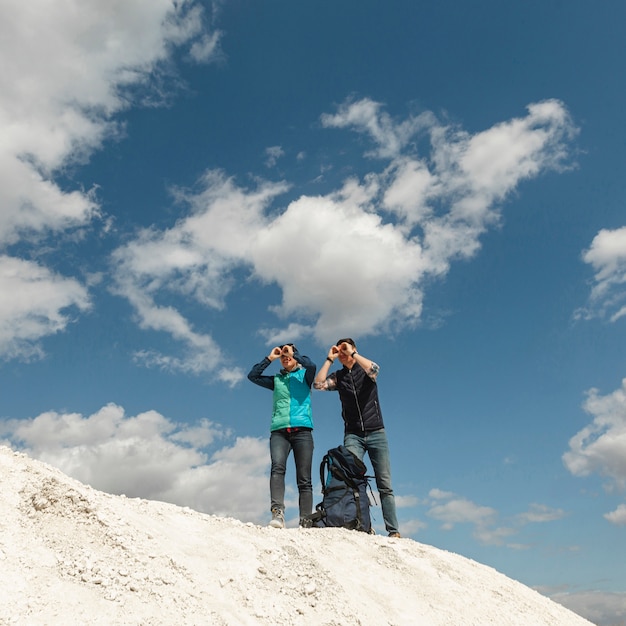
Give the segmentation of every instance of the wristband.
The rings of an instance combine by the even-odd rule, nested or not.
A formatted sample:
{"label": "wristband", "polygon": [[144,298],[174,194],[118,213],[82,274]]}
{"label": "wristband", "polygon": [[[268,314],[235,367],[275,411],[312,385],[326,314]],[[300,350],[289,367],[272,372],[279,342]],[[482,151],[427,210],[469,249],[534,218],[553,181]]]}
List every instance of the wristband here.
{"label": "wristband", "polygon": [[355,358],[354,357],[357,353],[356,349],[351,355],[351,358]]}
{"label": "wristband", "polygon": [[331,357],[326,357],[326,360],[330,362],[332,364],[334,362],[333,359],[329,358]]}

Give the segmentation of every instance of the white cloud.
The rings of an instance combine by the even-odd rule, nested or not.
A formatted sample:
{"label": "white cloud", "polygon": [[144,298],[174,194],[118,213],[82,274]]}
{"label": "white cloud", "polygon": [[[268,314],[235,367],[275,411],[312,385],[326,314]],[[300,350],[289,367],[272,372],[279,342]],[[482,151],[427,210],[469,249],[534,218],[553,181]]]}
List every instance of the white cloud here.
{"label": "white cloud", "polygon": [[490,507],[478,505],[471,501],[455,494],[437,489],[433,489],[428,493],[432,499],[427,515],[441,522],[443,530],[452,530],[457,524],[471,524],[473,528],[473,536],[480,543],[486,545],[502,545],[506,537],[516,533],[513,529],[495,526],[499,515],[496,510]]}
{"label": "white cloud", "polygon": [[[273,309],[280,318],[291,318],[295,315],[314,320],[311,329],[317,339],[326,343],[347,332],[357,336],[383,330],[396,320],[403,325],[416,322],[421,312],[421,291],[414,286],[424,271],[419,242],[405,239],[400,229],[391,224],[384,224],[380,216],[363,209],[361,197],[356,203],[351,194],[320,198],[303,197],[290,204],[284,213],[276,218],[266,230],[260,232],[250,252],[256,274],[264,281],[280,284],[282,291],[282,302]],[[286,241],[295,244],[288,263],[282,254],[276,253]],[[369,199],[368,191],[363,189],[365,201]]]}
{"label": "white cloud", "polygon": [[[195,195],[179,191],[179,198],[189,203],[191,214],[164,232],[147,231],[115,254],[119,293],[130,298],[144,327],[160,328],[193,345],[191,328],[175,310],[164,311],[158,304],[160,294],[176,292],[205,306],[220,308],[235,286],[231,278],[235,269],[244,270],[264,284],[276,284],[283,297],[270,308],[279,321],[276,327],[260,329],[270,343],[287,336],[293,339],[310,336],[325,344],[346,333],[359,336],[415,325],[420,321],[426,279],[445,276],[453,259],[472,257],[480,247],[479,236],[499,218],[497,205],[524,179],[564,167],[568,141],[576,132],[563,105],[555,100],[529,105],[527,117],[510,120],[475,135],[440,125],[429,112],[397,122],[376,103],[367,99],[344,104],[335,115],[324,115],[321,120],[326,127],[351,128],[367,134],[375,143],[374,155],[387,161],[380,171],[372,171],[359,180],[350,178],[337,190],[324,196],[301,196],[279,211],[272,206],[277,196],[288,189],[286,184],[259,184],[258,189],[241,189],[219,172],[208,172],[200,183],[201,191]],[[412,147],[417,134],[429,134],[433,153],[427,158],[415,154]],[[268,154],[276,159],[283,151],[276,146]],[[212,360],[216,368],[223,358],[216,351]]]}
{"label": "white cloud", "polygon": [[[568,470],[575,476],[588,476],[595,473],[608,479],[608,488],[626,489],[626,378],[619,389],[602,397],[594,387],[587,392],[588,397],[583,406],[586,412],[593,416],[593,421],[570,439],[568,451],[563,454],[563,461]],[[605,515],[606,519],[617,524],[625,523],[626,511],[623,504],[616,511]]]}
{"label": "white cloud", "polygon": [[330,128],[351,128],[368,135],[376,145],[376,149],[367,155],[382,158],[392,158],[399,157],[402,151],[416,133],[432,124],[434,119],[430,112],[423,113],[415,117],[411,116],[401,122],[397,122],[387,113],[382,110],[382,104],[367,98],[356,101],[348,100],[340,106],[337,114],[322,114],[321,119],[323,126]]}
{"label": "white cloud", "polygon": [[456,495],[452,492],[444,491],[437,488],[434,488],[430,490],[428,495],[432,498],[438,500],[451,498]]}
{"label": "white cloud", "polygon": [[612,322],[626,315],[626,226],[613,230],[603,229],[595,236],[589,249],[584,252],[582,256],[584,261],[592,266],[595,272],[593,285],[590,296],[590,304],[587,310],[578,312],[579,317],[597,315],[601,316],[608,315]]}
{"label": "white cloud", "polygon": [[305,324],[289,323],[287,326],[276,329],[260,329],[259,334],[264,337],[268,345],[275,346],[289,342],[296,342],[311,335],[311,328]]}
{"label": "white cloud", "polygon": [[[555,601],[576,613],[583,616],[597,626],[621,626],[625,623],[626,615],[626,593],[622,592],[591,591],[589,591],[546,593],[551,599]],[[546,592],[540,588],[539,592]]]}
{"label": "white cloud", "polygon": [[480,506],[464,498],[455,497],[442,504],[436,504],[429,509],[428,515],[443,523],[444,529],[449,530],[453,528],[455,524],[464,523],[471,523],[475,525],[483,526],[492,523],[497,515],[497,512],[491,507]]}
{"label": "white cloud", "polygon": [[396,508],[411,508],[416,506],[420,504],[419,499],[415,496],[411,495],[405,496],[407,495],[395,495]]}
{"label": "white cloud", "polygon": [[[421,318],[424,284],[429,276],[444,276],[454,258],[470,258],[480,247],[479,236],[499,217],[495,203],[502,200],[523,180],[544,171],[563,169],[569,140],[576,132],[563,105],[553,100],[528,106],[528,115],[496,126],[473,136],[456,128],[441,126],[430,112],[398,122],[391,118],[378,103],[366,99],[342,105],[337,114],[321,116],[326,127],[350,128],[368,135],[376,145],[375,155],[390,162],[383,171],[366,174],[362,183],[349,179],[339,191],[326,197],[302,197],[290,204],[259,237],[258,256],[252,257],[257,273],[267,280],[276,282],[283,291],[283,302],[275,309],[286,317],[301,313],[314,318],[313,333],[325,342],[347,331],[355,335],[382,332],[390,327],[413,325]],[[297,239],[301,256],[308,260],[308,269],[279,264],[269,251],[282,238]],[[429,134],[432,148],[428,158],[417,155],[409,148],[418,134]],[[392,214],[394,223],[385,218]]]}
{"label": "white cloud", "polygon": [[[561,171],[565,166],[569,141],[577,133],[563,104],[556,100],[528,105],[528,116],[500,123],[487,130],[471,135],[457,128],[434,126],[431,130],[433,173],[435,178],[428,185],[429,211],[421,206],[413,210],[414,221],[424,229],[424,248],[433,272],[447,273],[451,260],[472,257],[480,247],[479,237],[493,224],[499,220],[499,203],[512,193],[520,182],[550,170]],[[422,188],[424,175],[422,170],[418,170],[416,176]],[[405,209],[411,218],[410,207],[405,204]]]}
{"label": "white cloud", "polygon": [[273,146],[266,148],[265,152],[266,158],[266,167],[271,168],[275,166],[279,159],[285,155],[285,151],[283,150],[281,146]]}
{"label": "white cloud", "polygon": [[576,132],[562,103],[554,100],[528,105],[528,116],[500,123],[487,130],[471,136],[464,132],[456,131],[449,137],[449,129],[438,132],[436,144],[439,150],[436,156],[439,164],[445,163],[445,171],[453,174],[445,182],[458,190],[468,189],[467,198],[461,198],[454,210],[460,212],[479,210],[484,211],[493,201],[503,199],[521,181],[538,175],[542,170],[562,169],[567,156],[566,140],[572,137]]}
{"label": "white cloud", "polygon": [[6,359],[15,358],[29,359],[41,356],[43,352],[38,340],[47,335],[63,331],[72,320],[71,312],[89,310],[90,302],[86,289],[75,280],[62,277],[35,263],[0,254],[0,291],[3,295],[0,301],[0,355]]}
{"label": "white cloud", "polygon": [[390,171],[391,180],[382,198],[382,207],[397,214],[400,219],[411,226],[422,223],[433,216],[433,210],[429,203],[435,200],[440,189],[440,185],[435,175],[431,173],[426,163],[416,159],[399,159],[395,161]]}
{"label": "white cloud", "polygon": [[[70,189],[56,182],[68,167],[83,162],[108,139],[119,137],[122,129],[113,116],[132,104],[139,93],[162,98],[156,89],[150,90],[151,82],[171,55],[172,47],[203,37],[203,9],[194,1],[147,0],[68,0],[64,2],[6,0],[0,4],[0,56],[3,60],[0,86],[0,253],[7,246],[19,242],[26,247],[42,236],[88,225],[101,212],[92,190]],[[39,353],[38,339],[63,327],[68,320],[58,311],[73,304],[84,310],[86,298],[83,288],[72,279],[64,279],[28,262],[10,261],[3,257],[3,266],[18,266],[26,292],[36,283],[51,302],[46,306],[39,297],[32,298],[32,308],[25,299],[3,312],[0,354],[6,358]],[[195,56],[207,56],[207,42],[202,55],[196,51]]]}
{"label": "white cloud", "polygon": [[190,50],[190,57],[197,62],[202,63],[215,60],[220,57],[220,51],[219,46],[222,34],[218,31],[211,33],[206,33],[192,44]]}
{"label": "white cloud", "polygon": [[[372,142],[373,169],[360,180],[348,180],[335,192],[322,197],[303,196],[279,210],[269,205],[289,186],[285,183],[263,184],[252,190],[238,189],[222,175],[210,171],[200,182],[200,193],[177,192],[191,213],[166,231],[147,230],[113,254],[116,292],[129,299],[143,328],[167,332],[182,344],[181,355],[162,354],[149,348],[136,354],[138,362],[195,373],[213,371],[232,384],[241,378],[239,371],[233,374],[212,335],[186,318],[179,303],[185,297],[203,306],[224,310],[226,297],[234,288],[235,270],[280,287],[282,299],[274,304],[278,327],[262,329],[268,337],[285,335],[285,319],[301,333],[325,343],[346,332],[360,336],[414,325],[420,321],[427,278],[445,276],[453,259],[472,257],[480,247],[479,236],[499,218],[496,204],[512,192],[520,181],[563,166],[574,128],[562,103],[554,100],[529,105],[527,116],[503,122],[475,135],[439,123],[431,112],[394,119],[381,104],[366,98],[342,104],[336,113],[322,115],[322,124],[329,128],[347,128],[366,135]],[[101,212],[93,192],[61,188],[54,179],[69,164],[84,161],[108,139],[124,132],[114,116],[137,101],[158,102],[166,97],[161,81],[174,46],[188,45],[191,59],[201,62],[219,57],[219,31],[208,32],[204,6],[191,0],[125,1],[70,0],[62,4],[37,0],[27,3],[10,0],[0,7],[0,54],[11,61],[0,79],[0,129],[4,135],[0,156],[0,245],[11,244],[24,237],[88,225]],[[415,149],[421,137],[430,138],[431,154],[422,156]],[[273,163],[285,153],[279,145],[266,152]],[[285,259],[285,242],[292,244],[289,265]]]}
{"label": "white cloud", "polygon": [[[136,239],[113,253],[115,292],[119,295],[126,297],[132,305],[143,328],[167,332],[186,346],[186,353],[179,358],[148,351],[138,353],[137,358],[149,365],[197,373],[218,370],[225,362],[225,356],[210,334],[195,331],[189,321],[173,306],[159,304],[159,297],[173,294],[180,298],[190,298],[206,306],[219,310],[224,309],[224,298],[233,287],[232,272],[249,257],[256,233],[265,226],[263,211],[273,197],[285,190],[285,185],[262,185],[254,192],[246,193],[236,188],[232,181],[218,172],[208,172],[203,179],[204,191],[196,196],[186,196],[182,191],[178,192],[179,200],[189,202],[191,214],[166,231],[146,229]],[[239,371],[233,379],[233,370],[221,377],[235,383],[244,376]]]}
{"label": "white cloud", "polygon": [[[177,423],[153,410],[128,417],[121,406],[109,404],[87,417],[77,413],[46,412],[32,419],[2,422],[0,431],[10,442],[32,456],[55,466],[80,481],[107,492],[170,502],[208,513],[231,516],[244,520],[259,521],[265,517],[269,499],[267,474],[269,459],[266,440],[238,436],[234,441],[231,431],[206,419],[192,425]],[[216,449],[210,454],[209,447]]]}
{"label": "white cloud", "polygon": [[517,515],[517,519],[521,524],[534,523],[544,523],[561,519],[567,514],[561,509],[555,509],[542,504],[532,503],[528,512]]}
{"label": "white cloud", "polygon": [[544,523],[562,519],[566,513],[560,509],[555,509],[542,504],[532,503],[528,511],[517,515],[513,517],[511,526],[498,525],[499,515],[495,509],[477,504],[468,499],[449,492],[434,488],[428,494],[431,500],[426,502],[430,507],[426,514],[442,523],[443,530],[450,530],[459,524],[471,524],[473,528],[473,537],[483,545],[505,545],[509,548],[517,550],[528,548],[524,544],[508,542],[507,538],[519,533],[521,527],[531,523]]}
{"label": "white cloud", "polygon": [[410,536],[412,537],[416,535],[421,531],[427,528],[427,524],[423,521],[416,518],[406,520],[402,520],[402,532],[404,536]]}
{"label": "white cloud", "polygon": [[616,525],[622,526],[626,526],[626,504],[620,504],[616,509],[616,510],[606,514],[604,516],[608,521]]}
{"label": "white cloud", "polygon": [[626,488],[626,379],[624,379],[620,388],[605,396],[601,396],[595,387],[587,392],[588,397],[584,404],[584,410],[594,418],[592,422],[571,438],[569,442],[570,450],[563,455],[563,460],[568,470],[576,476],[587,476],[595,472],[610,479],[619,489]]}
{"label": "white cloud", "polygon": [[3,140],[0,150],[0,207],[0,230],[5,241],[23,230],[60,229],[89,221],[97,208],[89,195],[79,191],[65,192],[53,181],[53,175],[69,162],[84,159],[108,137],[118,132],[111,116],[129,105],[130,100],[123,91],[126,87],[148,84],[152,73],[169,57],[171,44],[181,44],[201,34],[202,14],[192,2],[177,3],[163,0],[156,2],[117,0],[105,3],[94,0],[72,0],[63,3],[35,0],[26,4],[15,0],[7,0],[0,8],[0,54],[5,61],[0,82],[0,124]]}

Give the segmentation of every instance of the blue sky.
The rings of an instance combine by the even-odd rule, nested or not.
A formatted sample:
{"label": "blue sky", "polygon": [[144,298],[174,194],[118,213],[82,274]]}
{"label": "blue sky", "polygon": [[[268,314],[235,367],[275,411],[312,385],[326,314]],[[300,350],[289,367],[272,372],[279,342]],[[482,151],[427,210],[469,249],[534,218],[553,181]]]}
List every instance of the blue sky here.
{"label": "blue sky", "polygon": [[[391,447],[393,476],[402,534],[480,561],[555,598],[600,625],[618,624],[626,613],[626,590],[621,559],[626,533],[626,229],[625,136],[623,132],[626,6],[620,2],[358,2],[294,2],[127,0],[118,3],[3,0],[0,6],[0,163],[0,441],[44,460],[101,490],[175,502],[198,510],[263,523],[268,520],[268,436],[271,394],[249,383],[244,376],[277,343],[293,341],[320,366],[331,343],[344,334],[355,337],[361,353],[381,364],[380,395]],[[337,396],[314,392],[315,474],[323,453],[343,440]],[[294,475],[290,469],[288,519],[297,515]]]}

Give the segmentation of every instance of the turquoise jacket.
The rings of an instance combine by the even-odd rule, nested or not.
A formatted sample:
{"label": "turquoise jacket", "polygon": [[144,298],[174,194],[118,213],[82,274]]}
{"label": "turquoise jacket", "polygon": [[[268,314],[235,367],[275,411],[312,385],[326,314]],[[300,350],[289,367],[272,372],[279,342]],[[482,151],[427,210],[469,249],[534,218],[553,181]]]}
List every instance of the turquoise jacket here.
{"label": "turquoise jacket", "polygon": [[273,390],[273,407],[270,430],[273,431],[287,428],[313,428],[311,401],[311,388],[316,372],[316,365],[307,356],[301,355],[295,349],[293,358],[298,362],[298,366],[290,372],[283,369],[273,376],[263,375],[263,371],[270,365],[271,361],[266,357],[259,363],[253,366],[247,378],[252,382],[263,387]]}

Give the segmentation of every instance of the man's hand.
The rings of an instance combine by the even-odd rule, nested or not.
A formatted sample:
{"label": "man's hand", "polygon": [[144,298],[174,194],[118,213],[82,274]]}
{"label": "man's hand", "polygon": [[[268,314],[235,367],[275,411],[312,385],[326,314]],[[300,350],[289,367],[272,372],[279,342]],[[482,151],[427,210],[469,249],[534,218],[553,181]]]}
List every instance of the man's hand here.
{"label": "man's hand", "polygon": [[352,345],[347,342],[343,342],[339,347],[338,350],[347,356],[351,357],[356,350]]}
{"label": "man's hand", "polygon": [[276,359],[281,357],[282,352],[280,347],[277,346],[273,348],[267,358],[271,361],[275,360]]}
{"label": "man's hand", "polygon": [[333,345],[329,350],[327,359],[328,358],[332,361],[334,361],[339,355],[340,348],[335,345]]}
{"label": "man's hand", "polygon": [[282,349],[282,354],[288,356],[292,358],[293,356],[293,346],[291,345],[284,345]]}

